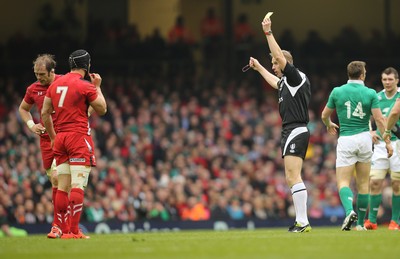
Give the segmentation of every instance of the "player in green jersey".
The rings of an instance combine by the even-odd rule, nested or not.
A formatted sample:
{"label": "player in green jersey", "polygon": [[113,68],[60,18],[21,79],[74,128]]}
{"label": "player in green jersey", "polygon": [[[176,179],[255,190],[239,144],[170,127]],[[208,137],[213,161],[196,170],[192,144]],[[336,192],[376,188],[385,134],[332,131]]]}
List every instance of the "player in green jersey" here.
{"label": "player in green jersey", "polygon": [[[378,229],[377,218],[378,210],[382,200],[382,191],[384,179],[389,172],[390,174],[393,193],[392,194],[392,217],[389,226],[389,230],[399,230],[398,219],[399,221],[400,207],[400,157],[398,153],[398,148],[396,144],[398,139],[393,133],[391,138],[392,146],[394,147],[393,156],[387,159],[385,144],[381,138],[382,134],[377,130],[376,132],[372,132],[374,147],[374,152],[372,157],[372,161],[370,177],[370,196],[368,220],[363,224],[367,229],[374,230]],[[381,73],[381,81],[384,89],[378,93],[379,106],[385,118],[389,113],[391,108],[400,96],[400,93],[398,88],[399,76],[397,70],[392,67],[388,67]]]}
{"label": "player in green jersey", "polygon": [[[346,212],[346,216],[341,229],[346,231],[350,230],[353,223],[357,221],[356,230],[366,230],[364,226],[364,220],[368,206],[369,196],[369,177],[371,165],[372,149],[372,137],[369,131],[369,122],[371,115],[373,116],[378,128],[382,133],[385,128],[384,118],[380,109],[376,91],[365,86],[364,84],[366,73],[365,62],[361,61],[353,61],[348,64],[347,69],[348,79],[347,84],[334,88],[322,113],[321,117],[323,122],[327,128],[328,133],[333,135],[337,133],[339,126],[331,121],[331,115],[336,108],[340,127],[340,131],[337,148],[336,170],[337,184],[341,201]],[[357,214],[354,210],[353,205],[353,193],[350,186],[354,170],[355,172],[356,184],[358,193],[356,202],[357,206]],[[387,140],[387,147],[388,156],[392,156],[393,150],[389,139]]]}

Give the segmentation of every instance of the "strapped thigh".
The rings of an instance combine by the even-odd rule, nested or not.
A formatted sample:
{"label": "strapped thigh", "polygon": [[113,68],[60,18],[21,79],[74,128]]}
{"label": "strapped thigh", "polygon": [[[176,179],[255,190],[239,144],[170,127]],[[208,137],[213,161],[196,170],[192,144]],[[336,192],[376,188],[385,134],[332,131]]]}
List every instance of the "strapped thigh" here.
{"label": "strapped thigh", "polygon": [[83,190],[86,187],[88,183],[89,174],[91,170],[91,167],[89,166],[77,165],[72,165],[70,166],[71,174],[71,184],[72,188],[79,188]]}

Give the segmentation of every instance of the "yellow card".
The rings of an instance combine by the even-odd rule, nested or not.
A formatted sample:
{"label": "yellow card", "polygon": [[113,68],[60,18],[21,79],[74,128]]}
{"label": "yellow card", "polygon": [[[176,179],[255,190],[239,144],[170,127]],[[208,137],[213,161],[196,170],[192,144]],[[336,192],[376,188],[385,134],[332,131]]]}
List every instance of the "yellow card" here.
{"label": "yellow card", "polygon": [[265,15],[264,20],[265,20],[271,17],[273,13],[274,12],[269,12]]}

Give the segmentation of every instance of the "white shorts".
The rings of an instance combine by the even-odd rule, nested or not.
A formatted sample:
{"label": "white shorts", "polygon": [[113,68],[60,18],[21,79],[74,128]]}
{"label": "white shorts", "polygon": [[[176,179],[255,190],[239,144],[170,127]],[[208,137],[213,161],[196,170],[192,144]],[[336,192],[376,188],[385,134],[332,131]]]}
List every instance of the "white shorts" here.
{"label": "white shorts", "polygon": [[369,163],[371,159],[373,153],[372,148],[373,146],[372,137],[369,132],[363,132],[358,134],[350,136],[340,136],[338,139],[337,152],[336,167],[341,167],[353,165],[358,162]]}
{"label": "white shorts", "polygon": [[391,142],[393,149],[393,153],[392,157],[388,158],[387,153],[386,146],[384,142],[380,140],[379,144],[375,144],[373,153],[372,157],[371,170],[386,170],[390,169],[393,172],[400,172],[400,159],[398,151],[399,151],[397,144],[398,141],[393,141]]}

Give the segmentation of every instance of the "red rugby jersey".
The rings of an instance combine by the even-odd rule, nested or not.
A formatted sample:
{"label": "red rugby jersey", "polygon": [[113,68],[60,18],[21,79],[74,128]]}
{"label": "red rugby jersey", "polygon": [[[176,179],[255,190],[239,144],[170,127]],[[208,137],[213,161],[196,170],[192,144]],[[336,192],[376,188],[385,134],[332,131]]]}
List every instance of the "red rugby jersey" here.
{"label": "red rugby jersey", "polygon": [[[49,86],[47,86],[41,85],[39,81],[37,81],[28,86],[28,87],[25,94],[24,98],[23,98],[25,102],[31,105],[36,105],[39,113],[40,115],[40,122],[43,126],[43,124],[41,116],[41,112],[44,100],[44,98],[46,95],[47,90]],[[54,81],[61,77],[63,75],[55,75],[55,79]]]}
{"label": "red rugby jersey", "polygon": [[98,95],[95,87],[91,82],[84,80],[80,74],[74,73],[68,73],[52,83],[47,92],[46,96],[52,99],[52,102],[55,113],[53,122],[56,133],[61,132],[80,132],[84,134],[90,135],[90,129],[88,117],[88,111],[89,103],[95,100]]}

